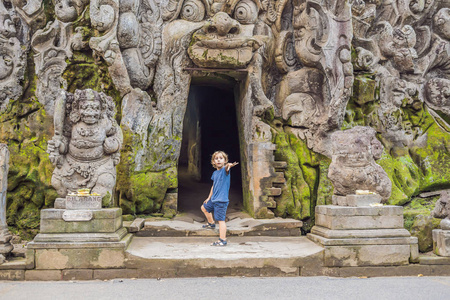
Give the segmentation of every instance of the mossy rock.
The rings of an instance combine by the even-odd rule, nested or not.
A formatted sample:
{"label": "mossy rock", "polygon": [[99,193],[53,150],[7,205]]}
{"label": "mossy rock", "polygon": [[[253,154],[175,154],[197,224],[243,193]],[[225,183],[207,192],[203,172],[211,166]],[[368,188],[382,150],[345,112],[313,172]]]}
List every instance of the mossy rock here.
{"label": "mossy rock", "polygon": [[412,236],[414,236],[418,238],[419,251],[423,253],[428,252],[433,250],[433,246],[432,229],[438,229],[441,219],[432,218],[431,216],[425,216],[421,214],[416,216],[413,223],[410,231]]}

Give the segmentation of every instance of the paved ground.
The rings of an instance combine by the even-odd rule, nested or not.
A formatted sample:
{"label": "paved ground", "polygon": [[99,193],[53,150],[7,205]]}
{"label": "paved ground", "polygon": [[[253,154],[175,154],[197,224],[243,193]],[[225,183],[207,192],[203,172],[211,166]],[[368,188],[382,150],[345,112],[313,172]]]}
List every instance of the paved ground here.
{"label": "paved ground", "polygon": [[304,257],[313,255],[323,250],[323,248],[304,237],[229,237],[229,244],[225,247],[213,247],[209,245],[218,238],[210,237],[200,237],[178,238],[171,237],[165,238],[157,238],[135,237],[126,251],[133,255],[146,258],[163,259],[205,259],[228,260],[236,260],[250,258],[270,258],[272,257],[281,258]]}
{"label": "paved ground", "polygon": [[0,299],[28,299],[38,300],[45,299],[63,299],[67,300],[78,299],[106,299],[110,300],[119,299],[242,299],[248,300],[253,299],[313,299],[359,299],[392,299],[399,300],[406,299],[411,300],[431,299],[435,300],[449,299],[450,291],[450,277],[400,277],[378,278],[358,278],[299,277],[295,278],[209,278],[169,279],[123,280],[71,282],[0,282]]}

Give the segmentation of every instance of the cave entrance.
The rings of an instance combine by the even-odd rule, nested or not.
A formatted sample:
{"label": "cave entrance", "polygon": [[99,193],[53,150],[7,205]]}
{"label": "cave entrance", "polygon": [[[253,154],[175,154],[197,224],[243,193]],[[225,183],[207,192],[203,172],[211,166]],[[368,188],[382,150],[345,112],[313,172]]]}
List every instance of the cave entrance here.
{"label": "cave entrance", "polygon": [[[237,122],[237,113],[233,88],[216,86],[191,85],[189,93],[188,101],[183,123],[182,143],[178,167],[178,211],[192,213],[198,216],[203,216],[200,207],[209,194],[212,185],[211,176],[214,170],[210,162],[212,154],[217,150],[221,150],[228,154],[229,162],[240,161],[239,136]],[[243,209],[243,202],[241,168],[241,163],[232,169],[232,173],[229,198],[230,202],[227,213]]]}

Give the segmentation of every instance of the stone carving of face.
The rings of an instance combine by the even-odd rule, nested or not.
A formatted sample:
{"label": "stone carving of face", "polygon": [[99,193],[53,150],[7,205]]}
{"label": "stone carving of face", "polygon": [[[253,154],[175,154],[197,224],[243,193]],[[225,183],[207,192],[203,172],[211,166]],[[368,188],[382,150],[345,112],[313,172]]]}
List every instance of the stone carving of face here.
{"label": "stone carving of face", "polygon": [[78,14],[75,3],[73,0],[55,0],[55,13],[58,19],[63,22],[70,22],[75,21],[78,16]]}
{"label": "stone carving of face", "polygon": [[91,125],[95,124],[99,121],[101,112],[101,104],[99,100],[93,99],[87,99],[79,103],[79,108],[81,121],[87,124]]}
{"label": "stone carving of face", "polygon": [[438,11],[434,17],[434,29],[437,34],[443,38],[447,40],[450,40],[450,8],[442,8],[442,9]]}
{"label": "stone carving of face", "polygon": [[[196,65],[201,67],[230,68],[242,68],[248,65],[253,57],[253,53],[266,43],[266,37],[255,31],[255,23],[257,22],[259,9],[253,0],[241,0],[235,6],[228,15],[224,10],[217,13],[211,18],[207,20],[205,25],[193,35],[192,46],[190,46],[188,52],[190,57]],[[186,20],[195,22],[203,19],[204,15],[204,11],[199,9],[195,10],[191,4],[195,2],[191,0],[184,3],[182,10],[181,17]]]}

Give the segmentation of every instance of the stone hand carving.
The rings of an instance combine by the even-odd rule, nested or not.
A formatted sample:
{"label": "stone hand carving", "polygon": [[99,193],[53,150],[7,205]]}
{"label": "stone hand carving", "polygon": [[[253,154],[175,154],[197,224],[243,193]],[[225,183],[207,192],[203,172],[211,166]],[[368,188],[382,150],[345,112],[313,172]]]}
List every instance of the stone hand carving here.
{"label": "stone hand carving", "polygon": [[36,93],[39,101],[45,108],[49,114],[53,114],[55,102],[63,86],[65,86],[65,82],[61,77],[67,65],[66,59],[71,57],[72,53],[70,40],[72,35],[72,28],[71,24],[61,22],[57,20],[54,22],[49,22],[45,28],[36,32],[31,41],[32,48],[37,53],[35,56],[36,72],[38,79],[37,89]]}
{"label": "stone hand carving", "polygon": [[20,80],[22,80],[24,75],[26,58],[26,53],[19,40],[17,37],[17,31],[10,13],[3,4],[3,1],[0,1],[0,92],[0,112],[5,110],[10,100],[17,99],[22,93],[22,87],[20,84]]}
{"label": "stone hand carving", "polygon": [[161,52],[161,33],[162,19],[159,13],[159,9],[153,0],[142,1],[138,0],[122,0],[120,3],[120,10],[117,35],[124,62],[127,70],[131,85],[144,90],[148,88],[154,77],[155,66]]}
{"label": "stone hand carving", "polygon": [[39,30],[32,36],[31,45],[36,54],[35,56],[36,72],[38,79],[36,95],[40,103],[44,105],[47,113],[53,114],[55,102],[62,89],[65,89],[66,83],[62,77],[62,75],[67,65],[66,60],[72,57],[73,33],[73,27],[71,22],[75,21],[82,13],[87,2],[86,0],[66,1],[68,0],[54,0],[56,20],[47,24],[45,28]]}
{"label": "stone hand carving", "polygon": [[68,193],[76,191],[81,188],[90,188],[92,193],[97,193],[103,196],[113,194],[116,178],[115,166],[119,163],[120,157],[119,151],[123,141],[122,132],[114,118],[115,106],[112,98],[92,90],[76,90],[74,94],[61,91],[55,110],[54,118],[55,134],[49,142],[47,151],[51,161],[56,167],[53,173],[52,184],[60,196],[65,197]]}
{"label": "stone hand carving", "polygon": [[338,131],[332,134],[331,137],[333,147],[332,152],[332,161],[329,168],[328,178],[330,179],[334,187],[334,194],[343,196],[351,194],[355,194],[356,190],[368,190],[381,196],[385,203],[390,196],[391,192],[392,184],[385,171],[374,161],[382,157],[383,146],[377,139],[375,135],[375,130],[369,127],[357,126],[351,129],[343,131]]}
{"label": "stone hand carving", "polygon": [[440,225],[441,229],[446,230],[450,230],[450,191],[448,190],[444,190],[446,191],[441,192],[441,196],[439,200],[437,201],[434,209],[431,215],[435,218],[439,218],[443,219],[440,223]]}
{"label": "stone hand carving", "polygon": [[10,243],[12,236],[9,231],[6,221],[6,204],[7,182],[9,166],[9,158],[10,154],[7,145],[3,144],[0,144],[0,264],[3,263],[5,257],[8,253],[12,251],[13,247]]}

